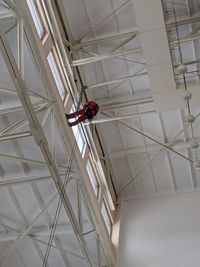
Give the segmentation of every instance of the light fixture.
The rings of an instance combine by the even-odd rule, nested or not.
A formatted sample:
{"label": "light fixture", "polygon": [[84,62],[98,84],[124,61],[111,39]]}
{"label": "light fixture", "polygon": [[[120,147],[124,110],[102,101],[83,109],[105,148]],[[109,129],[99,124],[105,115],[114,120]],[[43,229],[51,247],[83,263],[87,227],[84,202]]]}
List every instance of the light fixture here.
{"label": "light fixture", "polygon": [[183,82],[184,88],[185,89],[183,93],[182,98],[185,102],[187,111],[186,120],[186,121],[188,125],[191,130],[190,143],[190,148],[193,149],[193,165],[196,169],[200,169],[200,159],[199,159],[197,151],[200,146],[198,142],[197,142],[195,138],[195,134],[193,124],[194,123],[196,118],[195,117],[191,112],[190,101],[192,98],[192,93],[188,91],[187,80],[187,66],[188,65],[184,64],[184,60],[181,48],[180,37],[175,7],[174,5],[176,1],[172,0],[172,6],[174,15],[175,23],[175,28],[177,37],[178,55],[179,58],[175,68],[179,78],[184,81]]}
{"label": "light fixture", "polygon": [[183,100],[188,101],[192,98],[192,93],[188,91],[184,91],[183,96]]}
{"label": "light fixture", "polygon": [[191,144],[191,148],[194,149],[200,148],[199,147],[199,143],[198,142],[194,140]]}
{"label": "light fixture", "polygon": [[181,63],[177,68],[177,70],[179,73],[180,74],[186,74],[187,70],[187,66],[185,64]]}
{"label": "light fixture", "polygon": [[187,123],[193,123],[195,120],[195,116],[194,115],[190,113],[190,114],[187,115],[186,119]]}

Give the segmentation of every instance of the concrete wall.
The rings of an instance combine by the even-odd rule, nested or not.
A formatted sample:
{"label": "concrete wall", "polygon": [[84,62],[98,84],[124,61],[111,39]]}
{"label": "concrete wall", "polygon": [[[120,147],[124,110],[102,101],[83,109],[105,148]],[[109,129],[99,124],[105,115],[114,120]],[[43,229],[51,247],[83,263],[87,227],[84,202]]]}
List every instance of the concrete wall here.
{"label": "concrete wall", "polygon": [[122,209],[121,223],[119,243],[118,267],[195,267],[200,266],[200,193],[185,193],[175,195],[140,199],[128,201],[124,201]]}

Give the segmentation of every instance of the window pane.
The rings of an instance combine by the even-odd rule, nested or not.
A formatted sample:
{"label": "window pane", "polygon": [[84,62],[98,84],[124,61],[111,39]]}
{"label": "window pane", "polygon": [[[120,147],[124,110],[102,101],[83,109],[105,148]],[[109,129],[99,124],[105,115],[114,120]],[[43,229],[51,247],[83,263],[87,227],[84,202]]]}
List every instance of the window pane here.
{"label": "window pane", "polygon": [[[78,125],[76,125],[72,127],[72,130],[74,135],[77,142],[78,147],[80,152],[82,155],[82,157],[84,157],[85,147],[86,149],[86,144],[85,140],[84,135],[80,126]],[[70,113],[74,112],[75,110],[74,104],[72,108],[70,111]],[[69,120],[72,121],[72,122],[76,120],[77,118]]]}
{"label": "window pane", "polygon": [[90,162],[88,161],[86,168],[87,170],[88,175],[90,179],[90,181],[92,185],[94,191],[97,196],[98,192],[98,183],[96,178],[92,167]]}
{"label": "window pane", "polygon": [[102,208],[101,210],[105,223],[108,230],[109,234],[111,234],[112,223],[111,222],[107,208],[104,202],[102,202]]}
{"label": "window pane", "polygon": [[44,28],[42,22],[42,21],[39,14],[34,0],[27,0],[27,3],[32,16],[33,20],[34,23],[38,34],[41,40],[42,36],[43,38],[44,32]]}
{"label": "window pane", "polygon": [[82,153],[84,148],[84,144],[85,144],[81,135],[80,130],[78,126],[78,125],[75,126],[74,127],[73,125],[72,130],[77,142],[77,144],[81,153]]}
{"label": "window pane", "polygon": [[65,95],[65,90],[64,85],[61,78],[58,68],[56,63],[52,52],[50,52],[47,58],[48,62],[54,78],[56,84],[60,95],[62,100],[64,99]]}

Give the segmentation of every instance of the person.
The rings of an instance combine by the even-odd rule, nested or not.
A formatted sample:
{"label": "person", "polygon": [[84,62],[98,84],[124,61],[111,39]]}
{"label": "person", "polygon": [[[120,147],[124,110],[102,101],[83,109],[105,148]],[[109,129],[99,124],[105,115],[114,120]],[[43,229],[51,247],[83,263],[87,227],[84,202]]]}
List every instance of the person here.
{"label": "person", "polygon": [[[69,114],[65,114],[67,121],[68,119],[68,124],[71,128],[72,127],[80,123],[85,121],[86,120],[90,120],[90,121],[95,117],[99,110],[99,107],[97,103],[93,101],[88,101],[90,102],[85,103],[82,109],[79,110]],[[73,122],[69,122],[70,119],[76,118],[77,117],[79,118]]]}

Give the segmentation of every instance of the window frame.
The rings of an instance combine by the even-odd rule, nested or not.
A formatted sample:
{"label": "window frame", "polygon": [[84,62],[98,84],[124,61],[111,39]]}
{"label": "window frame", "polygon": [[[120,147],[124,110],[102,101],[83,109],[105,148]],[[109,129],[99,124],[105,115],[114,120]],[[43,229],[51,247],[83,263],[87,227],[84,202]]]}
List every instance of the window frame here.
{"label": "window frame", "polygon": [[[98,199],[100,191],[100,184],[98,180],[97,175],[95,171],[94,167],[90,158],[87,161],[86,166],[86,170],[91,184],[94,192],[97,198]],[[92,171],[92,175],[90,175],[91,173]]]}
{"label": "window frame", "polygon": [[[82,157],[83,158],[84,158],[87,146],[87,145],[84,134],[83,130],[81,126],[82,125],[76,125],[72,127],[72,131],[75,139],[76,139],[78,148],[79,148],[79,151]],[[75,112],[75,108],[74,104],[73,104],[70,110],[70,114],[72,112]],[[81,137],[81,140],[83,144],[82,148],[80,148],[79,142],[79,138]],[[77,135],[77,132],[80,132],[78,133],[78,137]],[[75,130],[77,129],[77,131]],[[73,119],[72,120],[73,122]]]}
{"label": "window frame", "polygon": [[[33,20],[34,25],[37,33],[43,45],[49,35],[49,30],[48,28],[46,19],[42,4],[41,3],[39,0],[27,0],[27,5],[30,13]],[[41,28],[42,26],[42,32],[40,35],[39,31],[39,28]],[[39,22],[39,23],[36,22],[40,21]]]}
{"label": "window frame", "polygon": [[[57,88],[57,90],[61,99],[63,103],[65,103],[67,98],[68,98],[69,92],[67,84],[65,81],[64,74],[62,73],[61,66],[60,66],[58,58],[54,46],[49,52],[47,56],[47,61],[53,77]],[[52,57],[55,64],[53,67],[54,68],[56,68],[57,72],[56,76],[54,76],[54,73],[50,65],[48,58],[50,56]],[[62,96],[57,83],[60,83],[61,81],[64,92],[63,99]],[[59,76],[59,81],[54,77]]]}
{"label": "window frame", "polygon": [[[112,217],[110,213],[110,211],[106,201],[104,197],[102,200],[101,207],[101,213],[106,226],[107,231],[108,231],[110,237],[112,234],[112,230],[113,222]],[[104,212],[105,210],[105,214]],[[109,223],[108,221],[109,219]]]}

